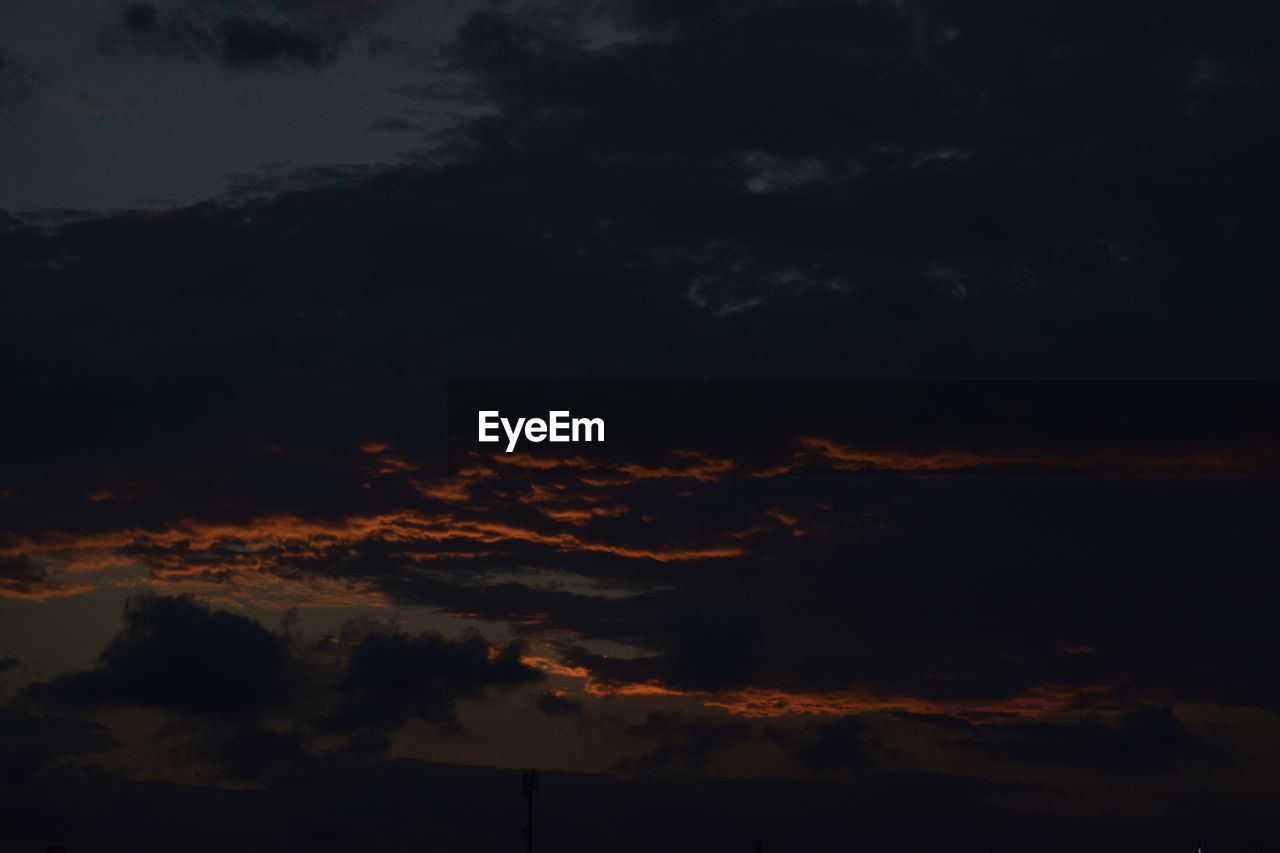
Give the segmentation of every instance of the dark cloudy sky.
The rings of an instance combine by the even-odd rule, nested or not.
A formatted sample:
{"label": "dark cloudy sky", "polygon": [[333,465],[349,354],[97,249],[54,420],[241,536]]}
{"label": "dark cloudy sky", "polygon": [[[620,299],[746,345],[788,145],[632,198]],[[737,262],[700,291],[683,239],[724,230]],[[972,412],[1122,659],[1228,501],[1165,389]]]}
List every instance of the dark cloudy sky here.
{"label": "dark cloudy sky", "polygon": [[[1274,846],[1280,701],[1273,657],[1277,377],[1276,11],[1255,2],[805,0],[430,3],[407,0],[171,0],[126,4],[54,0],[0,5],[0,803],[5,849],[321,849],[509,850],[522,842],[517,767],[547,770],[539,815],[554,849],[724,849],[835,850],[857,845],[1025,849]],[[621,429],[606,448],[498,455],[449,443],[447,382],[471,380],[707,380],[713,384],[618,386]],[[586,391],[487,386],[523,404]],[[668,400],[685,421],[636,414],[643,399]]]}

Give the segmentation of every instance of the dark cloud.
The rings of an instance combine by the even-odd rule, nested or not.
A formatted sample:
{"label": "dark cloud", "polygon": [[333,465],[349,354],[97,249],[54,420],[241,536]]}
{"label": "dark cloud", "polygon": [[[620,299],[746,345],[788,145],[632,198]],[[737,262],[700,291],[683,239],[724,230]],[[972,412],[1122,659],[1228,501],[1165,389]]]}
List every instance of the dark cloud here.
{"label": "dark cloud", "polygon": [[535,700],[534,706],[541,712],[549,716],[558,717],[582,717],[585,708],[581,702],[552,691],[540,693]]}
{"label": "dark cloud", "polygon": [[[27,687],[25,697],[43,706],[89,710],[109,706],[140,706],[180,713],[163,728],[166,751],[200,762],[211,781],[287,785],[323,769],[352,768],[379,758],[390,747],[390,735],[408,720],[420,719],[458,732],[457,703],[463,699],[483,699],[491,690],[518,687],[540,681],[542,673],[522,663],[519,643],[495,648],[476,632],[452,641],[430,632],[412,636],[365,623],[349,622],[341,634],[302,648],[286,633],[273,632],[249,617],[209,608],[191,598],[146,595],[131,599],[124,613],[125,627],[106,645],[94,669],[61,675]],[[15,753],[32,772],[50,765]],[[575,703],[563,699],[556,711],[570,714]]]}
{"label": "dark cloud", "polygon": [[[501,375],[505,353],[521,352],[527,375],[686,375],[690,363],[703,375],[1160,375],[1271,375],[1277,354],[1261,317],[1271,314],[1272,211],[1247,190],[1271,172],[1267,65],[1254,58],[1256,85],[1213,89],[1195,110],[1186,89],[1200,56],[1254,56],[1251,36],[1195,26],[1184,12],[1171,15],[1133,51],[1135,16],[1054,12],[1055,25],[959,5],[750,3],[697,16],[639,13],[627,39],[602,44],[542,19],[484,12],[465,29],[453,51],[456,72],[473,83],[492,111],[459,124],[449,146],[396,169],[238,207],[206,204],[161,218],[123,217],[62,230],[52,243],[29,234],[6,249],[7,267],[20,283],[5,305],[7,316],[43,318],[16,330],[9,353],[27,375],[52,375],[70,389],[137,406],[114,392],[139,380],[177,406],[195,406],[183,377],[204,376],[250,407],[270,387],[368,388],[384,409],[400,376]],[[68,346],[51,354],[32,344],[56,316],[75,322]],[[97,310],[67,315],[39,294],[56,292]],[[128,279],[109,304],[96,305],[93,281]],[[128,329],[128,343],[113,337],[105,365],[97,356],[106,329]],[[148,300],[176,279],[193,299]],[[127,265],[128,251],[148,251],[148,268]],[[533,339],[534,327],[561,330],[552,340]],[[64,422],[45,441],[76,428]],[[193,269],[192,257],[218,259]]]}
{"label": "dark cloud", "polygon": [[1080,767],[1120,774],[1152,774],[1171,770],[1178,761],[1205,761],[1226,759],[1226,752],[1190,732],[1168,708],[1151,707],[1123,713],[1111,722],[1091,718],[1079,724],[1056,724],[1041,721],[976,727],[977,741],[965,745],[1001,760]]}
{"label": "dark cloud", "polygon": [[300,732],[286,732],[251,723],[237,725],[228,729],[215,729],[206,733],[200,742],[200,754],[214,763],[224,778],[238,782],[276,783],[296,779],[299,774],[314,769],[316,762],[309,749],[308,738]]}
{"label": "dark cloud", "polygon": [[132,3],[121,8],[117,22],[119,37],[132,46],[160,56],[210,57],[235,70],[291,64],[317,67],[332,64],[353,29],[379,12],[383,4],[377,0],[356,0],[352,2],[289,2],[285,0],[267,0],[247,3],[175,3],[166,8],[149,3]]}
{"label": "dark cloud", "polygon": [[863,718],[856,716],[847,716],[834,721],[808,725],[801,732],[773,726],[766,732],[769,737],[783,745],[796,760],[806,767],[818,773],[870,769],[880,751],[879,740]]}
{"label": "dark cloud", "polygon": [[689,773],[702,771],[716,753],[745,742],[751,737],[751,726],[741,722],[716,722],[704,719],[686,719],[683,715],[651,711],[642,723],[627,727],[626,732],[632,736],[659,741],[656,745],[636,758],[624,759],[618,763],[618,769],[625,773],[639,774],[680,772]]}
{"label": "dark cloud", "polygon": [[38,599],[68,591],[74,591],[75,587],[61,584],[52,578],[47,568],[28,556],[22,555],[0,561],[0,596]]}
{"label": "dark cloud", "polygon": [[759,629],[758,620],[750,619],[739,613],[700,609],[683,614],[673,621],[667,633],[673,648],[669,660],[670,669],[668,676],[674,683],[697,689],[714,689],[743,682],[748,676],[758,656]]}
{"label": "dark cloud", "polygon": [[[571,29],[509,13],[475,15],[454,46],[457,67],[474,75],[499,113],[461,128],[460,153],[508,164],[556,161],[560,222],[610,222],[592,245],[647,266],[656,281],[671,273],[683,278],[693,301],[721,314],[781,300],[853,306],[888,319],[940,344],[954,323],[1006,344],[1024,322],[1045,330],[1042,309],[1073,314],[1094,297],[1151,335],[1157,331],[1135,312],[1157,294],[1197,304],[1206,296],[1184,265],[1190,263],[1217,280],[1270,264],[1253,238],[1231,239],[1200,205],[1215,196],[1234,199],[1221,216],[1254,221],[1268,214],[1235,192],[1253,168],[1268,171],[1261,145],[1239,152],[1248,160],[1223,168],[1225,138],[1207,129],[1222,120],[1270,138],[1278,128],[1262,114],[1261,91],[1234,90],[1194,112],[1187,88],[1201,51],[1252,53],[1257,42],[1246,33],[1201,33],[1188,7],[1150,33],[1147,11],[1055,6],[1046,21],[1009,9],[997,16],[980,4],[819,3],[748,3],[698,14],[670,14],[636,3],[632,37],[598,46]],[[1218,303],[1215,320],[1181,328],[1184,343],[1206,344],[1214,323],[1244,320],[1225,307],[1262,296],[1246,285]],[[1188,228],[1232,243],[1232,257],[1202,255],[1170,238]],[[1195,187],[1168,179],[1189,161],[1204,165]],[[1106,281],[1135,287],[1121,298]],[[806,314],[810,330],[831,333]],[[1025,339],[1023,352],[1045,349]]]}
{"label": "dark cloud", "polygon": [[287,696],[291,679],[289,652],[285,640],[249,617],[211,609],[189,597],[163,597],[146,595],[131,599],[124,613],[125,626],[104,648],[94,669],[61,675],[29,689],[33,697],[60,706],[91,708],[106,705],[141,705],[197,714],[218,714],[261,711]]}
{"label": "dark cloud", "polygon": [[42,559],[37,555],[19,553],[13,556],[0,557],[0,598],[21,599],[37,601],[55,597],[79,594],[88,590],[88,586],[57,572],[58,562]]}
{"label": "dark cloud", "polygon": [[457,700],[480,697],[491,688],[515,687],[539,681],[542,673],[522,663],[519,642],[495,649],[477,632],[455,642],[429,632],[414,636],[374,628],[352,650],[349,663],[338,685],[339,706],[330,723],[338,730],[395,728],[413,718],[438,723],[454,723]]}
{"label": "dark cloud", "polygon": [[[359,752],[374,742],[367,737],[395,728],[412,719],[453,724],[458,700],[481,697],[491,688],[515,687],[539,681],[542,673],[522,663],[519,642],[494,648],[477,632],[455,642],[430,631],[414,636],[363,623],[348,623],[341,635],[319,643],[317,649],[299,650],[287,635],[273,632],[249,617],[207,607],[189,596],[169,597],[148,595],[132,598],[124,613],[125,626],[104,648],[94,669],[60,675],[27,688],[32,699],[59,707],[92,708],[113,705],[151,706],[207,719],[195,726],[205,732],[203,749],[239,778],[255,774],[247,762],[259,751],[265,762],[303,754],[305,737],[333,730],[356,738],[347,747]],[[267,711],[287,712],[301,729],[288,734],[261,724]]]}
{"label": "dark cloud", "polygon": [[410,133],[419,132],[421,128],[418,124],[400,117],[387,115],[380,115],[372,118],[369,123],[368,128],[369,132],[388,133]]}
{"label": "dark cloud", "polygon": [[0,783],[7,782],[24,783],[38,774],[46,772],[68,757],[105,752],[117,746],[117,742],[107,728],[97,723],[66,717],[38,716],[14,710],[0,709]]}

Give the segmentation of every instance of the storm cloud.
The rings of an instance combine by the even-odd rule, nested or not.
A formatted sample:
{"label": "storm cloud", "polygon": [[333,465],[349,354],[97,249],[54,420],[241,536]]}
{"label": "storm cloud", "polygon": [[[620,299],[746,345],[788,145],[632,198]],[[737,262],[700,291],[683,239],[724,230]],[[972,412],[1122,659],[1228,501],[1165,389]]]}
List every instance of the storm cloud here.
{"label": "storm cloud", "polygon": [[263,710],[279,699],[288,677],[288,652],[283,639],[246,616],[213,610],[188,597],[144,596],[132,599],[124,614],[125,626],[102,651],[97,667],[82,672],[65,674],[33,689],[34,696],[57,705],[92,708],[104,705],[145,705],[185,712],[220,714]]}

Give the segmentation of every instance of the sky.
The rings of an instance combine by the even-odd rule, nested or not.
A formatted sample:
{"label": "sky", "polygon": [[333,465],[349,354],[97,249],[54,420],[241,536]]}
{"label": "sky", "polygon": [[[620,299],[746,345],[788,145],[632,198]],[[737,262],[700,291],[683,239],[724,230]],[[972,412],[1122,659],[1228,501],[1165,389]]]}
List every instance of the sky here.
{"label": "sky", "polygon": [[[333,163],[385,163],[414,148],[421,131],[447,124],[449,117],[470,107],[399,92],[447,77],[436,54],[465,18],[461,5],[423,4],[389,10],[365,31],[316,36],[325,47],[315,57],[291,60],[267,50],[242,61],[202,62],[197,45],[173,48],[132,44],[124,5],[61,0],[38,4],[6,4],[0,11],[10,77],[6,109],[0,153],[5,165],[1,208],[24,211],[64,207],[84,210],[171,209],[225,193],[239,175],[254,175],[270,165],[281,168]],[[423,34],[412,46],[395,35],[405,31]],[[333,13],[361,18],[363,5],[356,3],[349,13]]]}
{"label": "sky", "polygon": [[[1272,621],[1277,398],[1274,33],[1279,14],[1250,2],[801,0],[430,3],[407,0],[179,0],[121,3],[0,3],[0,836],[6,849],[135,850],[504,850],[524,843],[519,769],[543,770],[537,820],[546,849],[898,849],[1272,849],[1280,728]],[[496,451],[467,439],[481,399],[517,414],[608,411],[605,445]]]}

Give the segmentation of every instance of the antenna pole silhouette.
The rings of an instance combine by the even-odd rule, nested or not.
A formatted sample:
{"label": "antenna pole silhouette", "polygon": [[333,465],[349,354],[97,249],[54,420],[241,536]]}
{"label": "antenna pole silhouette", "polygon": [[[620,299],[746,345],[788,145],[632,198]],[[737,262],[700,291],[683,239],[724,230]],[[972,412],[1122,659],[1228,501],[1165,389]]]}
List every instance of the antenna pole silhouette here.
{"label": "antenna pole silhouette", "polygon": [[537,769],[527,769],[522,772],[522,782],[523,794],[527,801],[527,822],[525,830],[526,840],[526,853],[533,853],[533,842],[534,822],[533,799],[539,788],[539,775]]}

